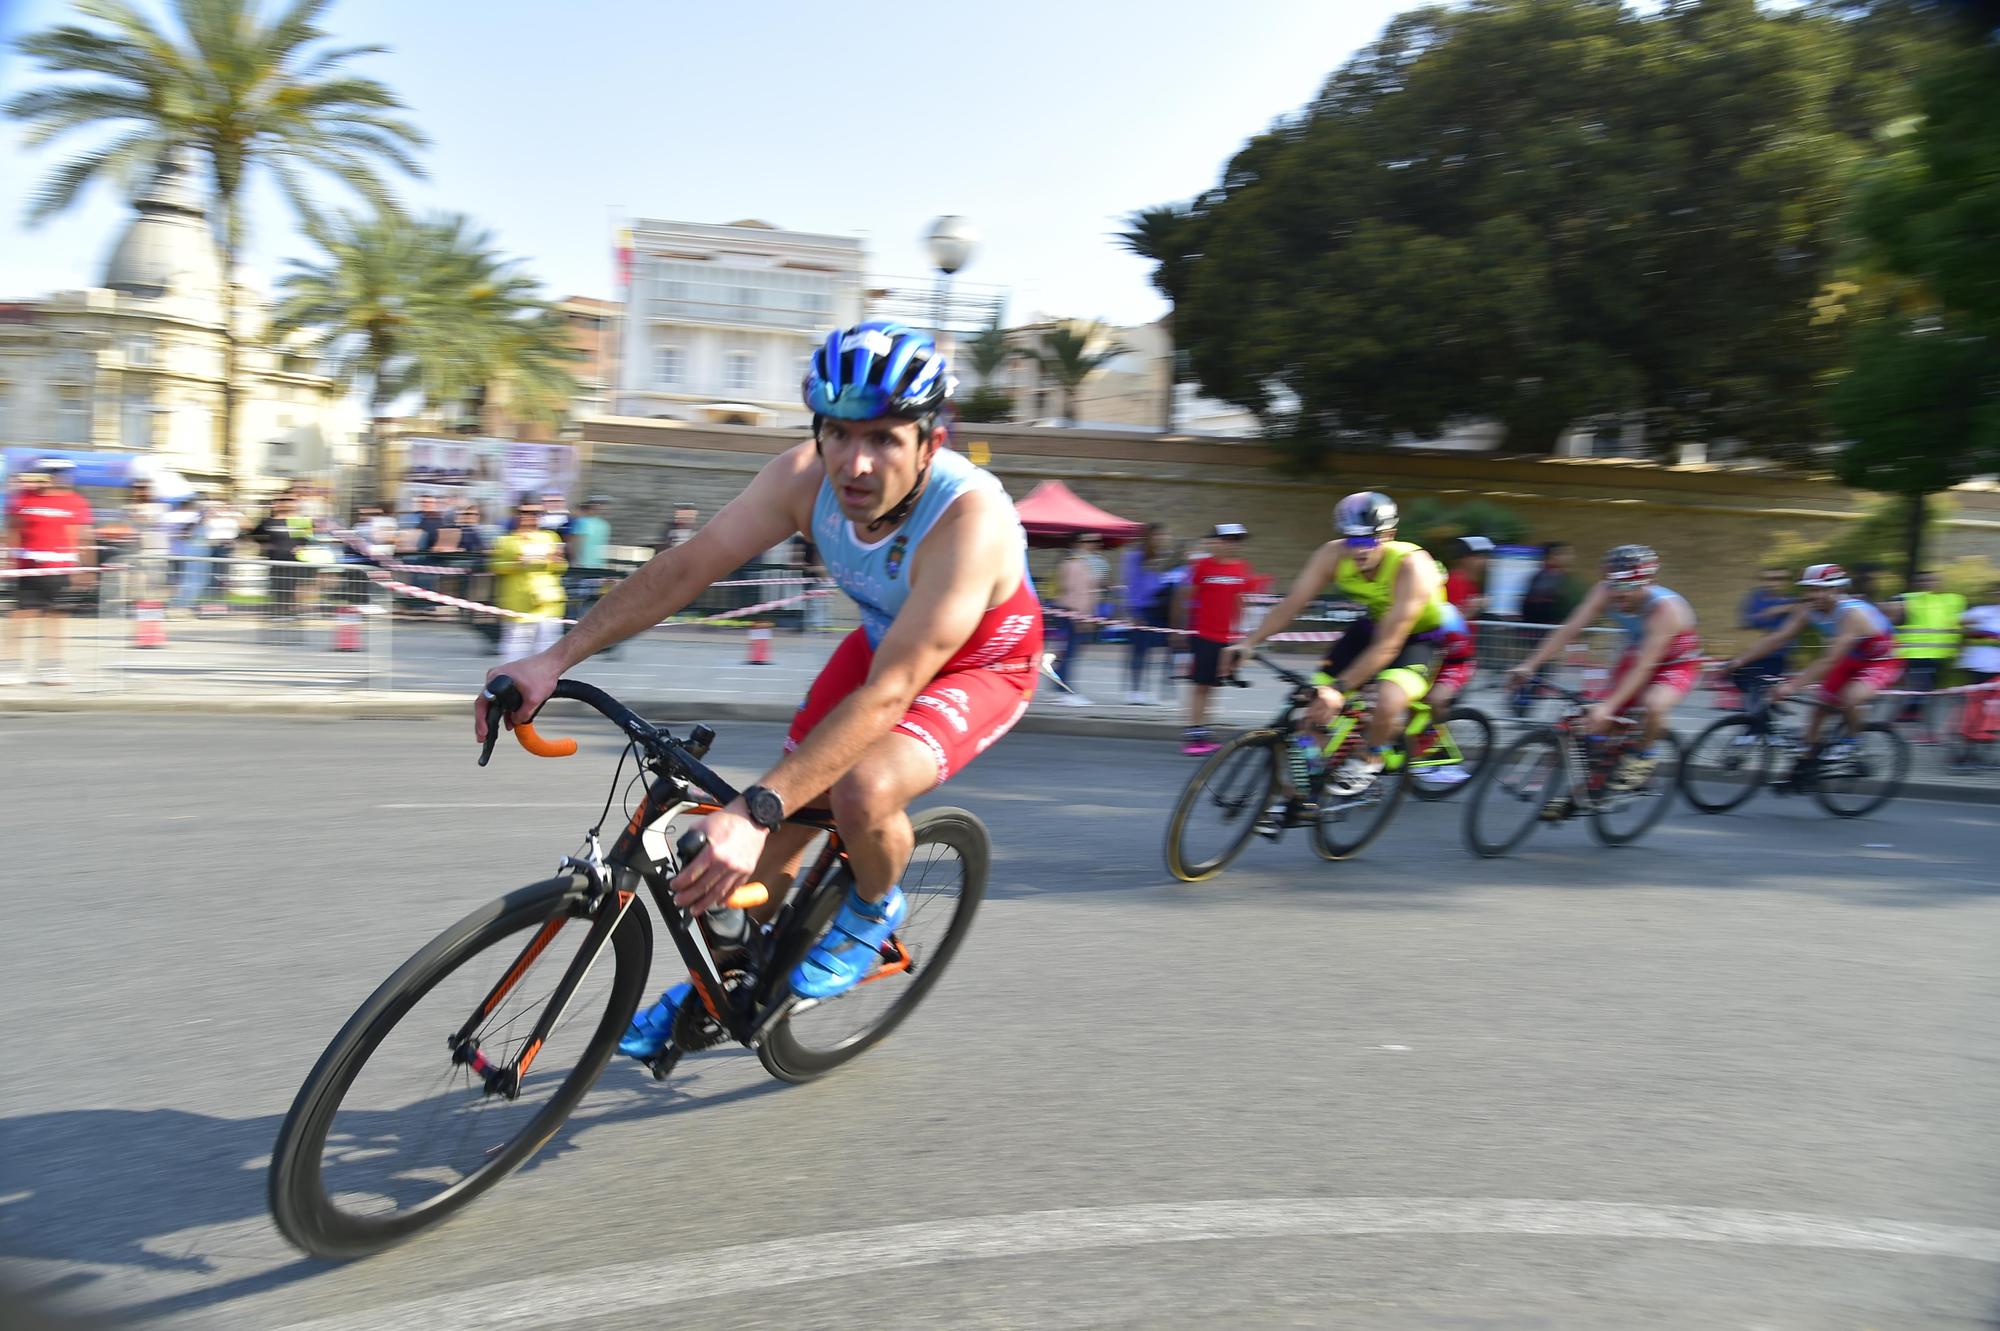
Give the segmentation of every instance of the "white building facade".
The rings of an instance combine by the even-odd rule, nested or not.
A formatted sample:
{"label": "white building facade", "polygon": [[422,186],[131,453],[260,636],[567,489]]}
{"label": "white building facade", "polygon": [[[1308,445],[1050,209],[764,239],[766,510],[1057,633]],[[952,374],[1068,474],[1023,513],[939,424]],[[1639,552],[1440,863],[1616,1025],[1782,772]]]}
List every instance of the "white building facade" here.
{"label": "white building facade", "polygon": [[622,333],[613,410],[616,414],[706,423],[805,428],[811,422],[798,393],[811,354],[829,329],[858,322],[863,315],[865,254],[859,239],[786,231],[756,221],[715,226],[640,218],[631,223],[630,293]]}

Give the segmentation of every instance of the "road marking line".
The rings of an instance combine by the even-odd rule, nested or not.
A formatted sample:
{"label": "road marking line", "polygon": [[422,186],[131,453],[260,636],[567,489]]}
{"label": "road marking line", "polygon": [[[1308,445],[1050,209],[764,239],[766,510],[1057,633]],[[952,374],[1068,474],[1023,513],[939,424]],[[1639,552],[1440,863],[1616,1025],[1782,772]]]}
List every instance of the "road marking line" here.
{"label": "road marking line", "polygon": [[372,1331],[419,1326],[428,1331],[495,1331],[543,1326],[553,1317],[603,1319],[662,1306],[884,1270],[1097,1248],[1256,1238],[1402,1235],[1517,1235],[1639,1239],[1808,1248],[1954,1258],[2000,1264],[2000,1230],[1764,1211],[1527,1199],[1280,1198],[1042,1211],[915,1223],[729,1246],[655,1261],[615,1265],[573,1275],[525,1278],[294,1324],[283,1331]]}

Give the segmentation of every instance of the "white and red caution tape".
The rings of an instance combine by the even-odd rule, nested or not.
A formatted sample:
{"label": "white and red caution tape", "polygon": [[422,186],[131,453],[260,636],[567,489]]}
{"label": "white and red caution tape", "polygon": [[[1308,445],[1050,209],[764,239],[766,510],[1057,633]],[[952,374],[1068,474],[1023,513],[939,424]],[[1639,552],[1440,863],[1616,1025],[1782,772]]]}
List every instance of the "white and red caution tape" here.
{"label": "white and red caution tape", "polygon": [[[473,612],[521,620],[538,620],[546,617],[531,613],[515,611],[434,591],[392,578],[376,569],[367,575],[376,583],[400,595]],[[731,609],[696,618],[663,621],[670,625],[696,625],[723,620],[734,620],[816,598],[835,594],[831,588],[816,588],[791,596],[749,606]],[[576,620],[563,617],[559,622],[573,625]],[[797,579],[785,580],[796,584]]]}

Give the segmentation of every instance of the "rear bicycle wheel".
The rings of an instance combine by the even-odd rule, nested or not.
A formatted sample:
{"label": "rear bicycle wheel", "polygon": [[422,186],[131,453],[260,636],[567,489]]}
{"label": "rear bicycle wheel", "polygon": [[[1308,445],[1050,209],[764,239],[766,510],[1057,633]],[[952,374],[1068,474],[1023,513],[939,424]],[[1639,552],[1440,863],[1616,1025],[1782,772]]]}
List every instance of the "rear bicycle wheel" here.
{"label": "rear bicycle wheel", "polygon": [[[1476,709],[1454,705],[1447,713],[1439,730],[1439,743],[1421,758],[1412,761],[1410,772],[1411,795],[1421,800],[1436,801],[1448,798],[1469,787],[1491,753],[1495,734],[1492,720]],[[1439,770],[1456,765],[1467,774],[1464,780],[1439,780]]]}
{"label": "rear bicycle wheel", "polygon": [[1678,782],[1681,792],[1695,809],[1711,814],[1729,811],[1747,802],[1768,779],[1774,750],[1769,733],[1759,733],[1758,723],[1742,715],[1721,718],[1703,730],[1689,746],[1679,770]]}
{"label": "rear bicycle wheel", "polygon": [[[930,991],[965,940],[985,891],[991,856],[991,839],[982,821],[963,809],[940,808],[925,811],[913,819],[915,845],[900,882],[909,910],[879,968],[846,993],[794,1010],[768,1034],[756,1052],[769,1072],[785,1081],[802,1082],[821,1076],[860,1055],[891,1033]],[[821,891],[845,895],[852,879],[844,863]]]}
{"label": "rear bicycle wheel", "polygon": [[1844,723],[1835,731],[1833,740],[1823,749],[1813,788],[1814,797],[1833,815],[1849,818],[1867,815],[1896,796],[1906,778],[1911,760],[1909,744],[1890,724],[1872,721],[1846,746]]}
{"label": "rear bicycle wheel", "polygon": [[1274,801],[1286,737],[1276,730],[1263,728],[1237,736],[1204,761],[1186,785],[1170,817],[1166,840],[1167,867],[1182,882],[1197,882],[1213,876],[1234,859],[1249,841],[1259,819]]}
{"label": "rear bicycle wheel", "polygon": [[1412,784],[1406,751],[1399,744],[1389,755],[1390,762],[1368,788],[1356,796],[1342,798],[1321,792],[1319,809],[1312,821],[1312,845],[1322,859],[1338,862],[1358,854],[1385,830]]}
{"label": "rear bicycle wheel", "polygon": [[1533,830],[1549,802],[1565,794],[1566,775],[1560,750],[1561,739],[1555,730],[1544,728],[1527,731],[1505,747],[1483,768],[1470,794],[1462,827],[1467,848],[1478,857],[1491,858],[1509,853]]}
{"label": "rear bicycle wheel", "polygon": [[1683,751],[1680,740],[1670,732],[1661,736],[1656,745],[1656,765],[1643,786],[1633,791],[1603,793],[1590,821],[1593,832],[1606,845],[1629,844],[1657,824],[1671,808]]}
{"label": "rear bicycle wheel", "polygon": [[[584,879],[570,876],[532,885],[480,907],[437,936],[382,984],[334,1038],[302,1086],[279,1132],[268,1177],[268,1198],[278,1229],[298,1248],[320,1258],[349,1258],[375,1252],[442,1221],[522,1164],[554,1135],[598,1077],[641,1000],[651,956],[651,925],[634,895],[607,893],[591,908]],[[469,1023],[480,1054],[502,1068],[528,1063],[515,1096],[491,1093],[474,1067],[454,1059],[450,1041]],[[584,972],[544,1043],[533,1046],[529,1036],[571,969]],[[590,941],[592,911],[620,912],[607,938]]]}

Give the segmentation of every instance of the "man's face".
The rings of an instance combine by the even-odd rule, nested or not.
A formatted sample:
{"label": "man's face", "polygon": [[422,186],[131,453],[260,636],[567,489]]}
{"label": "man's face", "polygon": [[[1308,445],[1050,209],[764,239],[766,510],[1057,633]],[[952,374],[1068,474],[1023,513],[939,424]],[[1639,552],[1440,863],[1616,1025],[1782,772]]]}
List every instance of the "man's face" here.
{"label": "man's face", "polygon": [[1613,603],[1621,610],[1629,613],[1637,610],[1643,602],[1651,584],[1642,581],[1612,582],[1610,596]]}
{"label": "man's face", "polygon": [[434,496],[425,495],[417,497],[417,512],[424,514],[434,514],[437,510],[437,501]]}
{"label": "man's face", "polygon": [[47,487],[47,478],[45,474],[37,472],[30,472],[19,477],[21,492],[28,495],[39,494]]}
{"label": "man's face", "polygon": [[1364,574],[1372,574],[1380,565],[1383,558],[1383,543],[1394,538],[1394,531],[1381,533],[1374,537],[1350,538],[1346,543],[1350,558],[1355,568]]}
{"label": "man's face", "polygon": [[824,468],[844,517],[853,523],[866,524],[880,518],[913,489],[935,441],[920,444],[918,422],[884,416],[864,422],[823,418],[818,437]]}
{"label": "man's face", "polygon": [[566,510],[566,501],[561,494],[553,493],[545,496],[545,510],[552,513],[560,513]]}
{"label": "man's face", "polygon": [[1549,550],[1545,558],[1545,563],[1548,568],[1557,572],[1566,572],[1570,565],[1572,554],[1571,548],[1566,547],[1560,547]]}
{"label": "man's face", "polygon": [[1847,589],[1830,587],[1810,587],[1803,589],[1804,597],[1811,607],[1820,612],[1830,611]]}
{"label": "man's face", "polygon": [[1915,580],[1916,589],[1923,592],[1932,592],[1938,590],[1941,580],[1937,572],[1933,570],[1926,570],[1918,573]]}
{"label": "man's face", "polygon": [[1788,591],[1790,576],[1786,569],[1766,569],[1760,576],[1765,591],[1783,595]]}
{"label": "man's face", "polygon": [[542,507],[531,505],[523,505],[516,510],[517,530],[529,530],[538,526],[543,512]]}

